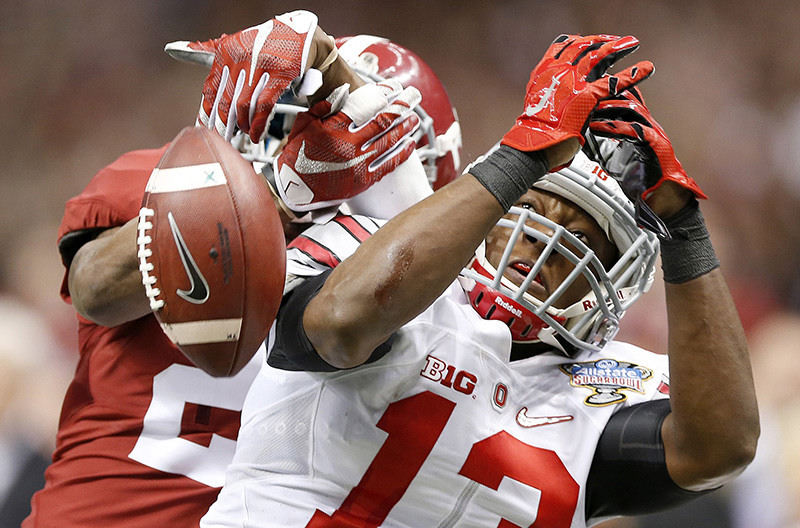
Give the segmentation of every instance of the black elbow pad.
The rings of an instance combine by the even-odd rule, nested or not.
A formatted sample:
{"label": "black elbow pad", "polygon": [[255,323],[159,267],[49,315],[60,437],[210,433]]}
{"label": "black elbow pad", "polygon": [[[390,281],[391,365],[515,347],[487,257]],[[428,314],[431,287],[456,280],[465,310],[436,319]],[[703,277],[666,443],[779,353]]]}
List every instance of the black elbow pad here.
{"label": "black elbow pad", "polygon": [[[277,317],[275,342],[268,355],[267,362],[271,367],[291,371],[332,372],[340,369],[329,364],[321,358],[308,338],[303,327],[303,316],[306,306],[320,291],[332,270],[328,270],[317,276],[308,278],[284,296]],[[376,361],[385,355],[391,348],[394,336],[390,338],[375,350],[367,361],[368,363]]]}
{"label": "black elbow pad", "polygon": [[670,403],[667,398],[645,402],[626,408],[613,415],[607,424],[599,440],[587,482],[586,496],[586,518],[625,515],[637,515],[659,511],[687,502],[713,490],[698,492],[688,491],[676,485],[668,474],[661,431],[663,421],[670,412]]}

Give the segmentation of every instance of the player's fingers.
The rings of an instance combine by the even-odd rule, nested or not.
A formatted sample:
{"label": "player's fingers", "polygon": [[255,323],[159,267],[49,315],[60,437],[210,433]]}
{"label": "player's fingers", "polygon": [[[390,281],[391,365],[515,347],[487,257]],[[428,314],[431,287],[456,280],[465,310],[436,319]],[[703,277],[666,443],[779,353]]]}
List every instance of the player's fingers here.
{"label": "player's fingers", "polygon": [[189,41],[175,41],[166,44],[164,50],[170,57],[180,61],[203,65],[208,68],[212,67],[214,60],[216,51],[215,46],[215,39],[191,42]]}
{"label": "player's fingers", "polygon": [[377,116],[386,111],[389,97],[395,98],[395,94],[400,88],[399,84],[389,83],[384,83],[374,84],[370,83],[360,87],[349,94],[344,104],[341,109],[342,114],[346,115],[352,122],[350,128],[351,132],[357,130],[361,127],[370,124],[375,124]]}
{"label": "player's fingers", "polygon": [[386,79],[383,81],[376,83],[376,86],[383,95],[386,102],[388,103],[394,100],[402,93],[404,89],[401,83],[394,79]]}
{"label": "player's fingers", "polygon": [[641,141],[645,141],[645,128],[642,124],[624,121],[606,120],[600,121],[593,121],[589,123],[589,128],[593,134],[603,137],[618,139]]}
{"label": "player's fingers", "polygon": [[418,115],[412,112],[402,116],[401,116],[394,126],[393,130],[398,134],[402,136],[410,136],[420,127],[420,119]]}
{"label": "player's fingers", "polygon": [[375,147],[378,151],[391,150],[395,145],[407,137],[411,137],[418,128],[420,123],[419,118],[414,112],[410,110],[404,115],[398,115],[394,113],[382,113],[377,116],[359,132],[363,132],[365,136],[370,138],[362,145],[361,149],[364,150]]}
{"label": "player's fingers", "polygon": [[[600,48],[608,42],[614,42],[621,37],[614,35],[600,34],[586,36],[572,35],[568,35],[564,45],[554,54],[552,58],[575,65],[583,63],[586,56]],[[558,47],[558,43],[555,43],[551,48]],[[587,68],[583,73],[589,72]]]}
{"label": "player's fingers", "polygon": [[224,122],[225,124],[225,131],[223,135],[226,141],[230,141],[232,138],[237,126],[238,102],[243,89],[246,85],[245,80],[245,70],[240,70],[235,82],[233,92],[231,96],[231,103],[228,108],[228,112],[227,117]]}
{"label": "player's fingers", "polygon": [[652,75],[655,68],[652,62],[648,61],[642,61],[618,73],[611,75],[607,75],[592,82],[593,92],[598,101],[614,97],[618,95],[646,79]]}
{"label": "player's fingers", "polygon": [[368,167],[369,171],[378,173],[381,177],[395,169],[399,165],[408,159],[417,146],[412,139],[408,137],[395,144],[393,148],[384,153],[370,163]]}
{"label": "player's fingers", "polygon": [[646,107],[646,104],[644,100],[643,94],[638,86],[630,86],[626,91],[622,92],[621,96],[633,100],[638,101],[642,105]]}
{"label": "player's fingers", "polygon": [[[626,91],[650,77],[655,72],[655,67],[653,63],[649,61],[642,61],[609,77],[616,78],[614,89],[616,94]],[[613,81],[609,80],[610,89]],[[603,80],[598,79],[597,83]]]}
{"label": "player's fingers", "polygon": [[560,34],[553,41],[545,53],[542,59],[552,59],[560,56],[563,51],[573,43],[575,39],[580,38],[580,35]]}
{"label": "player's fingers", "polygon": [[420,103],[422,98],[420,92],[414,87],[410,87],[403,90],[378,114],[369,122],[371,129],[369,133],[373,136],[373,141],[384,134],[391,129],[402,135],[408,133],[412,133],[419,127],[419,117],[414,113],[414,109]]}
{"label": "player's fingers", "polygon": [[235,108],[236,116],[236,126],[245,133],[249,133],[250,129],[252,112],[254,110],[255,100],[268,79],[268,73],[265,79],[264,75],[254,87],[247,82],[246,75],[240,92],[236,96],[233,103]]}
{"label": "player's fingers", "polygon": [[260,141],[262,137],[269,119],[276,103],[288,83],[284,84],[278,79],[274,78],[270,79],[268,74],[266,77],[262,76],[264,87],[260,88],[261,80],[254,90],[248,114],[250,116],[249,123],[249,136],[255,142]]}
{"label": "player's fingers", "polygon": [[391,103],[386,111],[402,115],[407,114],[420,104],[422,101],[422,96],[418,89],[414,87],[409,87],[404,89],[403,89]]}
{"label": "player's fingers", "polygon": [[592,45],[596,47],[590,52],[585,54],[580,58],[579,71],[586,74],[587,82],[592,82],[602,77],[611,66],[624,57],[635,51],[639,46],[638,38],[631,36],[624,37],[615,37],[616,40],[602,43],[598,47],[596,43]]}
{"label": "player's fingers", "polygon": [[[219,74],[219,79],[213,79],[212,82],[207,81],[204,87],[204,98],[203,107],[209,117],[207,125],[209,129],[215,129],[221,119],[220,113],[224,112],[223,123],[227,118],[227,108],[231,102],[225,100],[225,92],[226,92],[230,74],[227,66],[224,66]],[[210,77],[216,76],[216,72],[212,70]]]}
{"label": "player's fingers", "polygon": [[199,108],[196,122],[196,126],[208,127],[209,117],[208,113],[204,107],[205,98],[201,96],[201,104]]}
{"label": "player's fingers", "polygon": [[599,102],[590,116],[590,120],[595,121],[613,121],[618,120],[632,122],[638,122],[648,126],[652,126],[651,121],[646,117],[649,113],[645,107],[636,101],[628,100],[610,99]]}

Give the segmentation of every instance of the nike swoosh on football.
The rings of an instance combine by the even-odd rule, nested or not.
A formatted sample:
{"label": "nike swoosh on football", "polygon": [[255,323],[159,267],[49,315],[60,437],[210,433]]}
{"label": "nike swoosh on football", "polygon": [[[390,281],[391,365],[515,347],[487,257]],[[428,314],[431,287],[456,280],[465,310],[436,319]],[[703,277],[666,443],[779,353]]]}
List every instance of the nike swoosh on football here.
{"label": "nike swoosh on football", "polygon": [[553,416],[534,416],[532,417],[527,415],[528,407],[522,407],[519,411],[516,418],[518,424],[523,427],[529,428],[559,423],[573,420],[573,416],[569,415]]}
{"label": "nike swoosh on football", "polygon": [[297,155],[297,160],[294,168],[296,173],[306,175],[337,171],[346,169],[357,165],[363,161],[374,155],[374,151],[369,151],[352,159],[342,162],[329,162],[318,160],[314,160],[307,157],[305,153],[305,141],[303,141]]}
{"label": "nike swoosh on football", "polygon": [[176,289],[177,295],[188,302],[196,304],[201,304],[206,302],[209,297],[209,291],[208,284],[205,278],[199,270],[190,252],[183,239],[173,215],[170,210],[167,215],[170,227],[184,267],[190,282],[190,286],[189,290]]}

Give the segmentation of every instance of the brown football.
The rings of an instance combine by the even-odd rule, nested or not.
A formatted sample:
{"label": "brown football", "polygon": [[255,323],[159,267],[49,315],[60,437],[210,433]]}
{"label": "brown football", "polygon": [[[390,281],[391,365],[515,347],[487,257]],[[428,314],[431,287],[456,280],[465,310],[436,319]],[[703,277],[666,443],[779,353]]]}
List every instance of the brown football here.
{"label": "brown football", "polygon": [[148,180],[139,219],[138,246],[140,268],[151,307],[166,334],[195,365],[214,376],[229,376],[237,373],[251,358],[267,336],[280,304],[285,274],[285,242],[281,223],[267,184],[239,152],[217,134],[203,127],[186,127],[172,142]]}

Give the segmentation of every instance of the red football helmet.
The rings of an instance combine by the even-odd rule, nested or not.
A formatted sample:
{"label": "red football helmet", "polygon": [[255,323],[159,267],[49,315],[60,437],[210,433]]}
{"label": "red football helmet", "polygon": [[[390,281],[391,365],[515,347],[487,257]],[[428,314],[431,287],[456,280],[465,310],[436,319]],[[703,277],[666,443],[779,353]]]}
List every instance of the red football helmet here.
{"label": "red football helmet", "polygon": [[[460,126],[456,114],[443,85],[430,67],[415,53],[384,38],[368,35],[336,38],[340,54],[357,73],[367,80],[380,81],[389,78],[397,79],[404,87],[412,86],[418,89],[422,96],[422,103],[415,109],[420,119],[420,126],[414,136],[417,146],[416,151],[424,166],[428,181],[435,190],[450,182],[459,175],[462,145]],[[307,102],[289,88],[276,105],[263,141],[253,144],[246,134],[237,133],[232,140],[233,145],[240,150],[246,159],[263,164],[272,162],[294,122],[295,116],[307,109]]]}
{"label": "red football helmet", "polygon": [[385,38],[369,35],[360,35],[335,39],[340,54],[362,77],[376,81],[391,78],[398,80],[405,87],[412,86],[418,89],[422,95],[422,103],[417,109],[420,119],[420,127],[416,134],[417,151],[424,165],[429,181],[435,190],[456,178],[459,174],[462,143],[460,127],[455,110],[452,106],[444,86],[430,67],[415,53]]}

